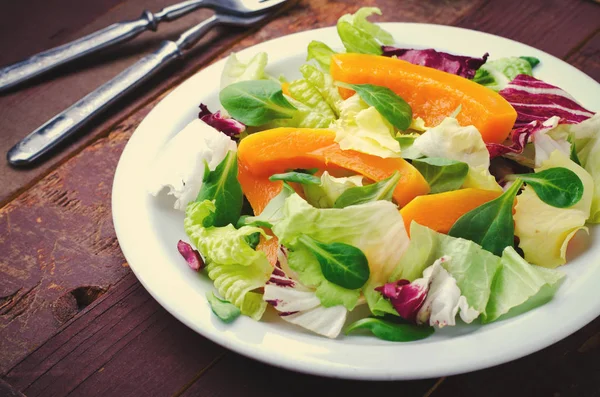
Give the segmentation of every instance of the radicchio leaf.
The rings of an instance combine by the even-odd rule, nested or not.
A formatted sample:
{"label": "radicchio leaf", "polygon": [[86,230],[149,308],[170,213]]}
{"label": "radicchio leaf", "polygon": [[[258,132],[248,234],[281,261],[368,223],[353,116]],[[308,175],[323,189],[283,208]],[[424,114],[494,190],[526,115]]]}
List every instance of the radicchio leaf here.
{"label": "radicchio leaf", "polygon": [[232,118],[227,118],[222,115],[220,110],[214,113],[211,112],[206,105],[200,104],[200,111],[198,117],[207,124],[230,137],[234,137],[245,131],[246,127],[244,124]]}
{"label": "radicchio leaf", "polygon": [[388,283],[376,289],[385,297],[388,298],[400,316],[421,325],[427,323],[432,326],[443,327],[447,325],[455,325],[455,317],[459,313],[462,320],[469,323],[479,316],[479,312],[468,305],[466,298],[462,295],[455,279],[441,264],[452,259],[448,256],[443,256],[423,271],[423,277],[415,280],[411,284],[406,280],[400,280],[394,283]]}
{"label": "radicchio leaf", "polygon": [[423,279],[416,280],[412,284],[408,280],[402,279],[395,282],[387,283],[380,287],[375,288],[375,290],[381,292],[384,297],[389,299],[395,309],[401,317],[410,321],[416,322],[417,313],[423,304],[427,295],[429,286],[427,281],[419,283],[415,282]]}
{"label": "radicchio leaf", "polygon": [[563,90],[559,88],[527,75],[521,74],[516,77],[502,90],[498,93],[514,107],[517,112],[517,119],[513,128],[521,128],[534,121],[544,122],[553,116],[557,116],[561,118],[561,124],[577,124],[595,115],[577,103],[573,97]]}
{"label": "radicchio leaf", "polygon": [[179,240],[177,244],[177,248],[179,252],[183,257],[186,261],[191,269],[195,271],[198,271],[204,268],[205,264],[199,252],[192,247],[189,243]]}
{"label": "radicchio leaf", "polygon": [[330,338],[334,338],[338,336],[346,319],[347,310],[344,306],[340,305],[329,307],[324,307],[319,299],[316,295],[315,291],[288,277],[280,267],[276,265],[269,280],[265,285],[263,299],[274,307],[279,313],[280,318],[288,322],[295,324],[319,334]]}
{"label": "radicchio leaf", "polygon": [[482,58],[476,58],[465,56],[459,56],[443,52],[439,52],[434,49],[404,49],[391,46],[382,46],[383,53],[382,55],[391,57],[395,56],[399,59],[418,65],[430,67],[442,71],[464,77],[468,79],[472,79],[477,71],[486,61],[489,55],[488,53],[485,53]]}
{"label": "radicchio leaf", "polygon": [[536,120],[522,127],[513,130],[510,139],[513,143],[509,145],[494,143],[486,143],[486,146],[490,154],[490,159],[510,153],[521,154],[529,141],[531,136],[538,131],[548,128],[543,126],[542,122]]}

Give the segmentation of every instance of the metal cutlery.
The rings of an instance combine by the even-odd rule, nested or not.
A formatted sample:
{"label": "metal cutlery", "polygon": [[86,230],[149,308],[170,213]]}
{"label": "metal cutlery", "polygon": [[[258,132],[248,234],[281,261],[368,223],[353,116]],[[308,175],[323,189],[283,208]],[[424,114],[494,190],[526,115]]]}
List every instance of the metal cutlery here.
{"label": "metal cutlery", "polygon": [[[265,13],[248,17],[218,13],[186,31],[175,41],[164,41],[158,50],[144,57],[124,71],[59,114],[31,133],[8,151],[7,159],[10,164],[17,166],[29,165],[73,133],[88,121],[120,98],[128,93],[162,69],[183,55],[183,52],[191,47],[216,25],[247,26],[253,25],[266,18],[269,14]],[[272,0],[261,3],[264,11],[272,9],[286,0]]]}
{"label": "metal cutlery", "polygon": [[132,39],[147,30],[156,31],[159,24],[164,21],[172,21],[200,8],[210,8],[220,13],[242,16],[249,16],[258,14],[285,0],[190,0],[167,7],[156,13],[147,10],[142,13],[141,17],[135,20],[116,23],[98,31],[69,43],[48,50],[37,54],[27,59],[0,69],[0,92],[69,62],[98,51]]}

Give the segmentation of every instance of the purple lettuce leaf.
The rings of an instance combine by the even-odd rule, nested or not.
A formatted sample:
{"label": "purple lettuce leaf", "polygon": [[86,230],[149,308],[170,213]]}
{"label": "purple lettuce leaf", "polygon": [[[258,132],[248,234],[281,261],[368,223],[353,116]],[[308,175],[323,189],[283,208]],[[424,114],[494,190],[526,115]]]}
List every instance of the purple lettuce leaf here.
{"label": "purple lettuce leaf", "polygon": [[575,99],[562,89],[539,80],[531,76],[520,74],[498,93],[511,104],[517,112],[517,119],[513,128],[519,128],[524,127],[530,123],[536,121],[541,123],[554,116],[561,117],[561,124],[577,124],[587,119],[591,118],[594,114],[577,103]]}
{"label": "purple lettuce leaf", "polygon": [[247,128],[244,124],[232,118],[227,118],[222,115],[220,110],[214,113],[211,112],[206,105],[200,103],[200,111],[198,117],[207,124],[230,137],[233,138],[243,132]]}
{"label": "purple lettuce leaf", "polygon": [[179,252],[183,257],[186,261],[191,269],[195,271],[198,271],[204,268],[205,264],[199,252],[192,247],[189,243],[180,240],[177,244],[177,248]]}
{"label": "purple lettuce leaf", "polygon": [[472,79],[477,71],[487,60],[489,54],[485,53],[482,58],[476,58],[465,56],[459,56],[443,52],[439,52],[433,49],[404,49],[391,46],[382,46],[383,56],[395,56],[399,59],[418,65],[430,67],[442,71],[460,76],[468,79]]}
{"label": "purple lettuce leaf", "polygon": [[404,279],[402,279],[395,282],[387,283],[380,287],[374,289],[381,293],[385,298],[389,299],[392,305],[401,317],[412,322],[416,322],[417,314],[425,301],[429,288],[428,281],[421,283],[416,280],[412,283]]}
{"label": "purple lettuce leaf", "polygon": [[509,145],[494,143],[486,143],[486,146],[490,154],[490,159],[510,153],[521,154],[533,134],[548,127],[543,126],[542,122],[538,121],[535,121],[513,130],[510,137],[511,144]]}

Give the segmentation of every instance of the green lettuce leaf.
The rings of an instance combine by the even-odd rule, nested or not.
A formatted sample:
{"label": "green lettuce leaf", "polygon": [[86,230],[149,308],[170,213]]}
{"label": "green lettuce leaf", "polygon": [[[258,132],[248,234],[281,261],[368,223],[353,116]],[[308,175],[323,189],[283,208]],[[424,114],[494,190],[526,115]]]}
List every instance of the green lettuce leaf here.
{"label": "green lettuce leaf", "polygon": [[571,161],[569,156],[556,149],[539,168],[535,168],[536,172],[555,167],[564,167],[576,173],[581,180],[584,186],[583,196],[579,202],[570,208],[557,208],[544,203],[537,195],[530,186],[527,186],[517,198],[514,217],[515,225],[515,234],[519,239],[519,246],[523,251],[527,261],[536,265],[549,268],[554,268],[566,263],[566,252],[568,243],[577,231],[582,229],[587,230],[584,225],[589,216],[594,194],[594,181],[585,169]]}
{"label": "green lettuce leaf", "polygon": [[334,84],[330,75],[322,72],[312,65],[305,64],[300,68],[303,78],[291,82],[288,88],[291,96],[286,98],[297,110],[291,119],[274,120],[264,128],[283,127],[322,128],[327,128],[339,115],[339,110],[342,100],[337,88]]}
{"label": "green lettuce leaf", "polygon": [[[490,298],[487,304],[485,313],[482,314],[482,322],[486,323],[494,321],[514,308],[517,308],[535,296],[539,299],[545,301],[552,297],[564,276],[561,272],[529,264],[511,247],[507,247],[502,254],[500,267],[492,284]],[[545,296],[539,296],[542,291]]]}
{"label": "green lettuce leaf", "polygon": [[532,65],[535,66],[540,61],[535,58],[529,57],[507,57],[487,62],[478,69],[472,81],[474,81],[491,89],[497,91],[501,90],[519,74],[533,75],[532,70]]}
{"label": "green lettuce leaf", "polygon": [[228,58],[226,62],[221,76],[220,87],[221,90],[231,84],[242,81],[253,80],[259,80],[267,78],[264,71],[268,61],[267,53],[261,52],[253,56],[247,63],[240,61],[235,53],[232,53]]}
{"label": "green lettuce leaf", "polygon": [[500,265],[499,258],[482,248],[474,242],[460,238],[455,238],[437,232],[413,222],[411,226],[411,238],[409,246],[389,280],[393,281],[403,279],[413,281],[421,276],[426,268],[439,258],[446,255],[452,259],[443,263],[443,267],[455,278],[462,295],[466,297],[469,306],[480,312],[484,311],[490,295],[490,291],[494,276]]}
{"label": "green lettuce leaf", "polygon": [[321,177],[321,181],[319,185],[302,185],[307,200],[311,205],[317,208],[333,208],[335,202],[340,195],[348,189],[353,187],[362,186],[362,176],[343,177],[341,178],[332,177],[326,170]]}
{"label": "green lettuce leaf", "polygon": [[244,223],[247,225],[253,225],[271,228],[283,218],[282,210],[286,199],[292,195],[295,191],[289,185],[284,183],[281,192],[269,201],[267,205],[258,216],[250,216],[245,218]]}
{"label": "green lettuce leaf", "polygon": [[[292,97],[297,101],[302,103],[305,107],[309,109],[311,116],[310,118],[306,117],[299,123],[298,127],[317,128],[326,128],[337,118],[327,102],[323,97],[317,88],[306,79],[300,79],[291,82],[288,89]],[[310,123],[306,122],[311,119]]]}
{"label": "green lettuce leaf", "polygon": [[453,118],[446,118],[438,125],[426,131],[413,142],[412,149],[427,157],[437,157],[460,161],[469,165],[469,171],[462,187],[501,191],[501,187],[496,182],[494,177],[490,174],[488,169],[490,164],[489,153],[480,133],[474,126],[460,126],[457,120]]}
{"label": "green lettuce leaf", "polygon": [[582,166],[593,177],[594,191],[592,200],[590,216],[588,221],[594,223],[600,223],[600,113],[596,113],[593,117],[578,124],[568,126],[570,135],[574,138],[577,155]]}
{"label": "green lettuce leaf", "polygon": [[316,89],[320,93],[322,97],[329,106],[337,118],[340,114],[340,107],[343,101],[339,93],[338,87],[334,85],[332,77],[327,73],[322,72],[312,65],[307,64],[300,66],[300,71],[306,81]]}
{"label": "green lettuce leaf", "polygon": [[336,132],[336,142],[338,142],[342,150],[353,150],[373,155],[384,158],[393,157],[401,157],[400,145],[394,137],[394,128],[374,107],[370,107],[356,94],[346,100],[341,105],[340,117],[330,128]]}
{"label": "green lettuce leaf", "polygon": [[246,241],[246,237],[258,232],[266,236],[263,230],[257,227],[245,226],[237,229],[231,224],[224,227],[204,227],[202,222],[215,211],[215,204],[207,199],[203,201],[190,203],[187,207],[184,228],[191,241],[205,258],[207,274],[212,279],[220,295],[240,309],[242,313],[257,320],[261,318],[266,306],[260,294],[254,293],[252,291],[265,285],[271,274],[272,268],[264,252],[253,250]]}
{"label": "green lettuce leaf", "polygon": [[[442,256],[449,256],[449,260],[443,262],[442,266],[455,278],[462,295],[466,298],[470,307],[482,313],[483,322],[494,321],[511,310],[524,307],[533,300],[542,298],[546,301],[553,295],[563,276],[560,272],[531,265],[520,257],[511,246],[505,249],[501,258],[483,249],[478,245],[470,241],[445,235],[413,222],[411,226],[411,239],[408,247],[388,281],[392,282],[401,279],[413,281],[421,277],[424,270]],[[381,297],[374,306],[378,311],[397,315],[390,303]]]}
{"label": "green lettuce leaf", "polygon": [[316,296],[324,307],[331,307],[339,305],[343,305],[349,310],[353,310],[357,303],[360,296],[360,290],[352,290],[344,288],[328,281],[323,276],[320,265],[314,254],[304,247],[299,245],[297,248],[288,252],[288,265],[297,275],[299,279],[304,285],[315,288]]}
{"label": "green lettuce leaf", "polygon": [[307,51],[307,61],[314,59],[319,65],[324,72],[329,73],[330,67],[331,56],[337,53],[331,49],[331,48],[322,42],[313,40],[309,43]]}
{"label": "green lettuce leaf", "polygon": [[[401,217],[395,205],[386,201],[379,201],[337,209],[318,209],[313,207],[295,193],[286,200],[284,208],[284,219],[273,227],[273,231],[284,246],[290,248],[290,268],[296,272],[302,283],[317,288],[317,295],[328,300],[322,304],[329,306],[340,304],[350,307],[350,296],[358,298],[355,290],[349,290],[327,284],[316,260],[309,259],[310,253],[305,250],[298,239],[303,234],[324,243],[340,242],[352,245],[362,251],[368,259],[370,270],[370,279],[363,288],[363,292],[370,307],[382,296],[373,289],[385,283],[393,272],[409,242]],[[326,288],[326,290],[319,292],[319,288]]]}
{"label": "green lettuce leaf", "polygon": [[346,14],[339,18],[337,25],[337,30],[341,40],[348,52],[382,55],[381,45],[390,45],[394,43],[392,35],[380,27],[368,21],[367,18],[372,14],[382,15],[380,9],[375,7],[362,7],[354,14]]}

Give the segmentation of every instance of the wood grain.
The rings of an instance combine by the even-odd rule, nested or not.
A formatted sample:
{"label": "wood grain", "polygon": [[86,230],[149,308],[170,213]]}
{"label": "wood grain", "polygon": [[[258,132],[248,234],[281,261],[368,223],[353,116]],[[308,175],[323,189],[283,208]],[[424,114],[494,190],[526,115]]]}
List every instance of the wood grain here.
{"label": "wood grain", "polygon": [[101,299],[66,325],[52,338],[11,371],[5,378],[12,386],[22,391],[28,396],[62,396],[68,394],[74,396],[162,396],[174,394],[225,352],[221,347],[203,338],[182,324],[169,314],[146,292],[133,275],[129,274],[111,290],[111,294]]}
{"label": "wood grain", "polygon": [[[19,390],[28,395],[82,395],[165,395],[185,393],[189,395],[277,395],[282,390],[292,395],[314,393],[322,383],[329,390],[352,395],[356,392],[391,392],[417,396],[476,395],[532,395],[589,396],[598,394],[600,326],[599,319],[565,340],[541,352],[509,364],[471,374],[435,380],[373,384],[320,379],[263,365],[224,350],[186,328],[163,310],[134,279],[120,251],[113,231],[110,210],[110,193],[114,171],[121,151],[134,129],[170,87],[217,58],[245,47],[292,32],[333,25],[340,15],[358,8],[351,0],[335,1],[302,0],[294,9],[255,32],[216,32],[217,41],[199,46],[187,60],[136,94],[131,103],[108,114],[87,130],[89,135],[70,144],[69,150],[34,170],[18,171],[0,167],[0,203],[20,190],[24,192],[0,208],[0,373],[12,388],[0,383],[0,390]],[[385,20],[430,22],[474,28],[512,38],[543,49],[570,62],[598,80],[600,44],[598,26],[600,7],[584,0],[519,1],[407,0],[400,3],[394,0],[370,1],[363,4],[381,6]],[[150,34],[112,53],[78,64],[74,74],[56,73],[50,81],[39,81],[22,91],[0,97],[0,149],[7,139],[36,126],[55,108],[87,91],[91,81],[102,81],[157,44],[160,36]],[[77,32],[68,26],[57,41],[92,31],[115,20],[137,16],[144,3],[154,11],[169,0],[127,0],[115,8],[105,7],[107,13]],[[206,15],[198,12],[179,25],[170,25],[164,33],[167,37]],[[538,395],[535,386],[543,383]],[[278,386],[269,390],[267,382]]]}
{"label": "wood grain", "polygon": [[[176,39],[181,32],[205,19],[213,13],[208,10],[199,10],[176,21],[162,25],[156,33],[146,32],[126,44],[83,59],[44,76],[19,89],[0,94],[0,152],[2,156],[17,142],[49,119],[110,79],[142,57],[156,49],[162,40]],[[253,29],[218,28],[212,31],[189,52],[184,59],[162,71],[141,87],[87,125],[64,143],[59,151],[51,154],[43,161],[30,168],[14,168],[4,161],[0,161],[0,206],[29,187],[52,169],[100,137],[107,135],[107,130],[169,88],[179,83],[245,35],[252,33]],[[113,8],[78,32],[67,35],[60,35],[60,40],[52,40],[52,45],[57,45],[100,29],[120,20],[137,18],[143,9],[147,8],[155,11],[174,2],[167,0],[123,0],[119,7]],[[29,42],[2,40],[0,44],[0,55],[7,47],[25,45]],[[20,31],[36,32],[35,25],[28,19],[23,19],[24,28]],[[74,8],[85,8],[87,2],[77,2]],[[17,61],[18,57],[7,57],[5,63]],[[39,5],[44,10],[53,5],[44,3]],[[22,37],[14,34],[9,37]]]}

